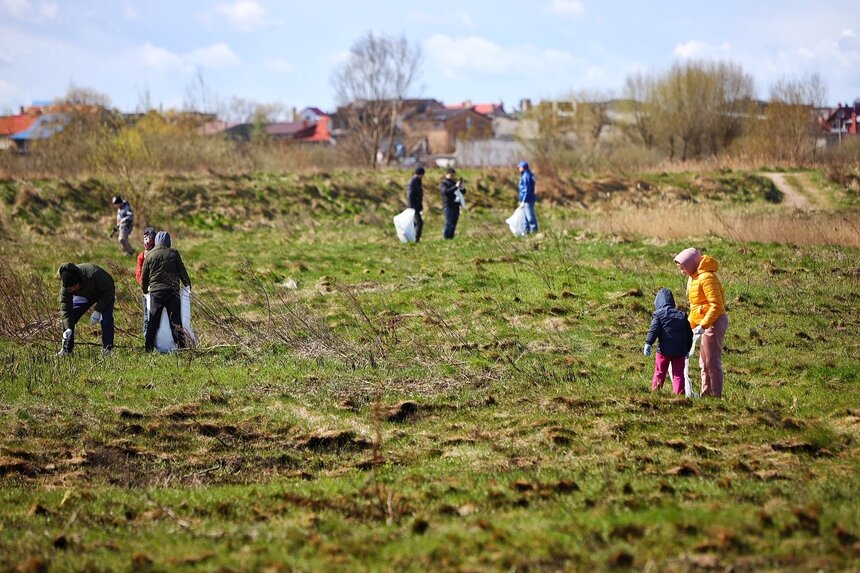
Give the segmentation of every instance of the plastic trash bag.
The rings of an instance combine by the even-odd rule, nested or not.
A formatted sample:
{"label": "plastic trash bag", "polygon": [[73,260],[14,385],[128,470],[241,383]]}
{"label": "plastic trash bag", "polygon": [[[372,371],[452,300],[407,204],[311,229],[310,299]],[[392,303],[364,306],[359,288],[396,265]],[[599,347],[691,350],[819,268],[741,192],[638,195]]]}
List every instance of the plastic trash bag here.
{"label": "plastic trash bag", "polygon": [[460,204],[461,207],[464,211],[466,208],[466,203],[464,194],[458,189],[457,188],[454,192],[455,197],[455,201]]}
{"label": "plastic trash bag", "polygon": [[408,208],[394,217],[393,220],[398,239],[403,243],[411,242],[415,242],[415,210],[411,208]]}
{"label": "plastic trash bag", "polygon": [[510,229],[514,236],[525,236],[527,233],[527,227],[526,216],[524,207],[521,204],[506,221]]}
{"label": "plastic trash bag", "polygon": [[[198,341],[191,325],[191,291],[190,287],[183,287],[180,291],[180,311],[182,327],[185,332],[186,340],[188,346],[196,346]],[[174,342],[166,309],[162,309],[159,326],[156,334],[155,347],[156,350],[163,353],[170,352],[177,348],[177,344]],[[145,295],[146,307],[146,314],[149,315],[150,295]]]}

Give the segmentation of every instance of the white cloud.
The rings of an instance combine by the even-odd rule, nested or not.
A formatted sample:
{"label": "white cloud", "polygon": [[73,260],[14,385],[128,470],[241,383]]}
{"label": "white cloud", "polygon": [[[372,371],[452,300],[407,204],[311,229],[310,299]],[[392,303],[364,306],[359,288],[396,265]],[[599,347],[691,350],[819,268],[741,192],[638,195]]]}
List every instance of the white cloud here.
{"label": "white cloud", "polygon": [[232,24],[241,30],[248,31],[267,26],[269,22],[266,9],[254,0],[238,0],[231,4],[221,4],[215,8],[215,12],[220,15],[227,18]]}
{"label": "white cloud", "polygon": [[345,50],[332,54],[329,58],[329,63],[333,65],[339,65],[349,61],[352,55],[351,51]]}
{"label": "white cloud", "polygon": [[226,43],[221,42],[211,46],[194,50],[188,54],[185,58],[189,63],[199,67],[220,68],[230,67],[239,63],[240,59]]}
{"label": "white cloud", "polygon": [[675,56],[684,59],[727,59],[731,54],[731,47],[727,42],[719,46],[715,46],[702,42],[693,40],[680,44],[676,45],[673,52]]}
{"label": "white cloud", "polygon": [[223,68],[233,66],[240,63],[240,59],[227,44],[222,42],[203,48],[199,48],[185,54],[177,54],[166,49],[148,43],[138,50],[138,57],[140,62],[148,67],[164,70],[177,69],[188,72],[200,67],[211,68]]}
{"label": "white cloud", "polygon": [[453,21],[458,22],[464,27],[471,28],[473,24],[473,20],[471,16],[468,12],[462,10],[458,10],[453,16]]}
{"label": "white cloud", "polygon": [[55,18],[59,12],[59,5],[55,2],[34,2],[31,0],[0,0],[0,7],[14,18],[27,21],[36,21]]}
{"label": "white cloud", "polygon": [[134,6],[130,4],[126,4],[124,8],[124,16],[126,20],[130,21],[134,21],[138,19],[139,15],[137,11]]}
{"label": "white cloud", "polygon": [[541,49],[530,45],[507,48],[480,36],[472,36],[461,38],[453,38],[437,33],[429,39],[425,47],[429,57],[442,71],[448,77],[453,77],[462,72],[476,72],[497,75],[516,71],[524,74],[531,70],[557,70],[577,63],[576,57],[567,52],[550,49]]}
{"label": "white cloud", "polygon": [[159,69],[181,68],[185,67],[185,63],[181,57],[166,49],[154,46],[148,43],[139,49],[139,53],[140,61],[146,66]]}
{"label": "white cloud", "polygon": [[279,73],[286,73],[291,72],[295,70],[295,65],[291,62],[287,60],[283,59],[272,59],[267,62],[267,67],[272,70]]}
{"label": "white cloud", "polygon": [[431,20],[431,18],[429,14],[423,11],[412,11],[407,14],[407,18],[411,20],[423,22],[427,22]]}
{"label": "white cloud", "polygon": [[49,19],[53,19],[58,15],[59,11],[59,5],[54,2],[47,2],[40,5],[39,10],[39,15],[44,18]]}
{"label": "white cloud", "polygon": [[582,15],[585,11],[585,4],[580,0],[551,0],[548,6],[549,11],[564,16],[577,16]]}

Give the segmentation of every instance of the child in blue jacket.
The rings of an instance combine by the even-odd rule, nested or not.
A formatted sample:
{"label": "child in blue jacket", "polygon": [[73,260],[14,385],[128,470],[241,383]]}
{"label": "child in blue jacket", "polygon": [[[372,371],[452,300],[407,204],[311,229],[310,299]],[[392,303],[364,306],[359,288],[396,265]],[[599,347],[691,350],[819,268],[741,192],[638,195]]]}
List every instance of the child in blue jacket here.
{"label": "child in blue jacket", "polygon": [[666,288],[661,288],[654,299],[655,311],[652,316],[650,327],[646,337],[643,354],[647,356],[651,354],[652,346],[659,338],[659,347],[655,357],[655,369],[652,381],[652,392],[662,388],[667,375],[668,367],[671,362],[673,372],[672,376],[673,390],[674,394],[684,394],[684,371],[686,358],[692,346],[693,334],[686,313],[676,308],[672,291]]}

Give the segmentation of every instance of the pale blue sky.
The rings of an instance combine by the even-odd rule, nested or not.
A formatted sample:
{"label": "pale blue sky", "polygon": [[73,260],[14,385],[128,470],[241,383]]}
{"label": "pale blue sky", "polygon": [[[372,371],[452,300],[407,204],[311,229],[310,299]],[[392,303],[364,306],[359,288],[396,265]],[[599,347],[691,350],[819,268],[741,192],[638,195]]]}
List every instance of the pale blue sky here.
{"label": "pale blue sky", "polygon": [[314,2],[251,0],[0,0],[0,113],[34,101],[62,97],[71,83],[107,94],[113,105],[125,111],[135,111],[147,91],[152,104],[180,108],[199,71],[208,90],[223,101],[235,97],[299,108],[314,105],[330,111],[335,105],[330,79],[333,68],[357,38],[369,31],[405,36],[425,51],[420,85],[415,94],[451,103],[465,100],[503,102],[511,109],[523,98],[556,98],[572,91],[595,90],[618,95],[631,71],[661,71],[683,58],[732,60],[755,78],[759,95],[765,97],[773,80],[817,71],[827,81],[830,104],[860,98],[860,6],[856,0],[687,1],[555,0],[510,1],[440,0],[429,2],[318,0]]}

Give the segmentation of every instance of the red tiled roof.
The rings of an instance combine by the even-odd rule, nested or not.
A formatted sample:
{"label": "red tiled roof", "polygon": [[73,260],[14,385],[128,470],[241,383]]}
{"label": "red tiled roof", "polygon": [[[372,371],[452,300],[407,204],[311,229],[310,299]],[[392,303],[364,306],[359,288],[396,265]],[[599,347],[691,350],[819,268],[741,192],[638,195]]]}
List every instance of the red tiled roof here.
{"label": "red tiled roof", "polygon": [[270,135],[274,136],[291,137],[304,137],[313,133],[315,127],[314,123],[306,121],[297,121],[295,122],[283,122],[270,124],[265,127],[265,132]]}
{"label": "red tiled roof", "polygon": [[29,128],[39,119],[39,115],[34,115],[24,114],[26,115],[5,116],[0,118],[0,137],[6,137],[23,131]]}
{"label": "red tiled roof", "polygon": [[488,103],[486,104],[476,104],[472,107],[476,112],[481,113],[486,115],[493,113],[498,110],[500,110],[502,106],[499,104]]}
{"label": "red tiled roof", "polygon": [[304,142],[330,142],[332,138],[329,128],[329,124],[330,118],[327,116],[322,116],[315,125],[315,129],[313,134],[307,137],[301,137],[297,140]]}
{"label": "red tiled roof", "polygon": [[450,110],[471,109],[484,115],[488,115],[503,110],[503,104],[487,103],[483,103],[473,104],[469,102],[462,102],[464,103],[452,104],[446,104],[445,108]]}

